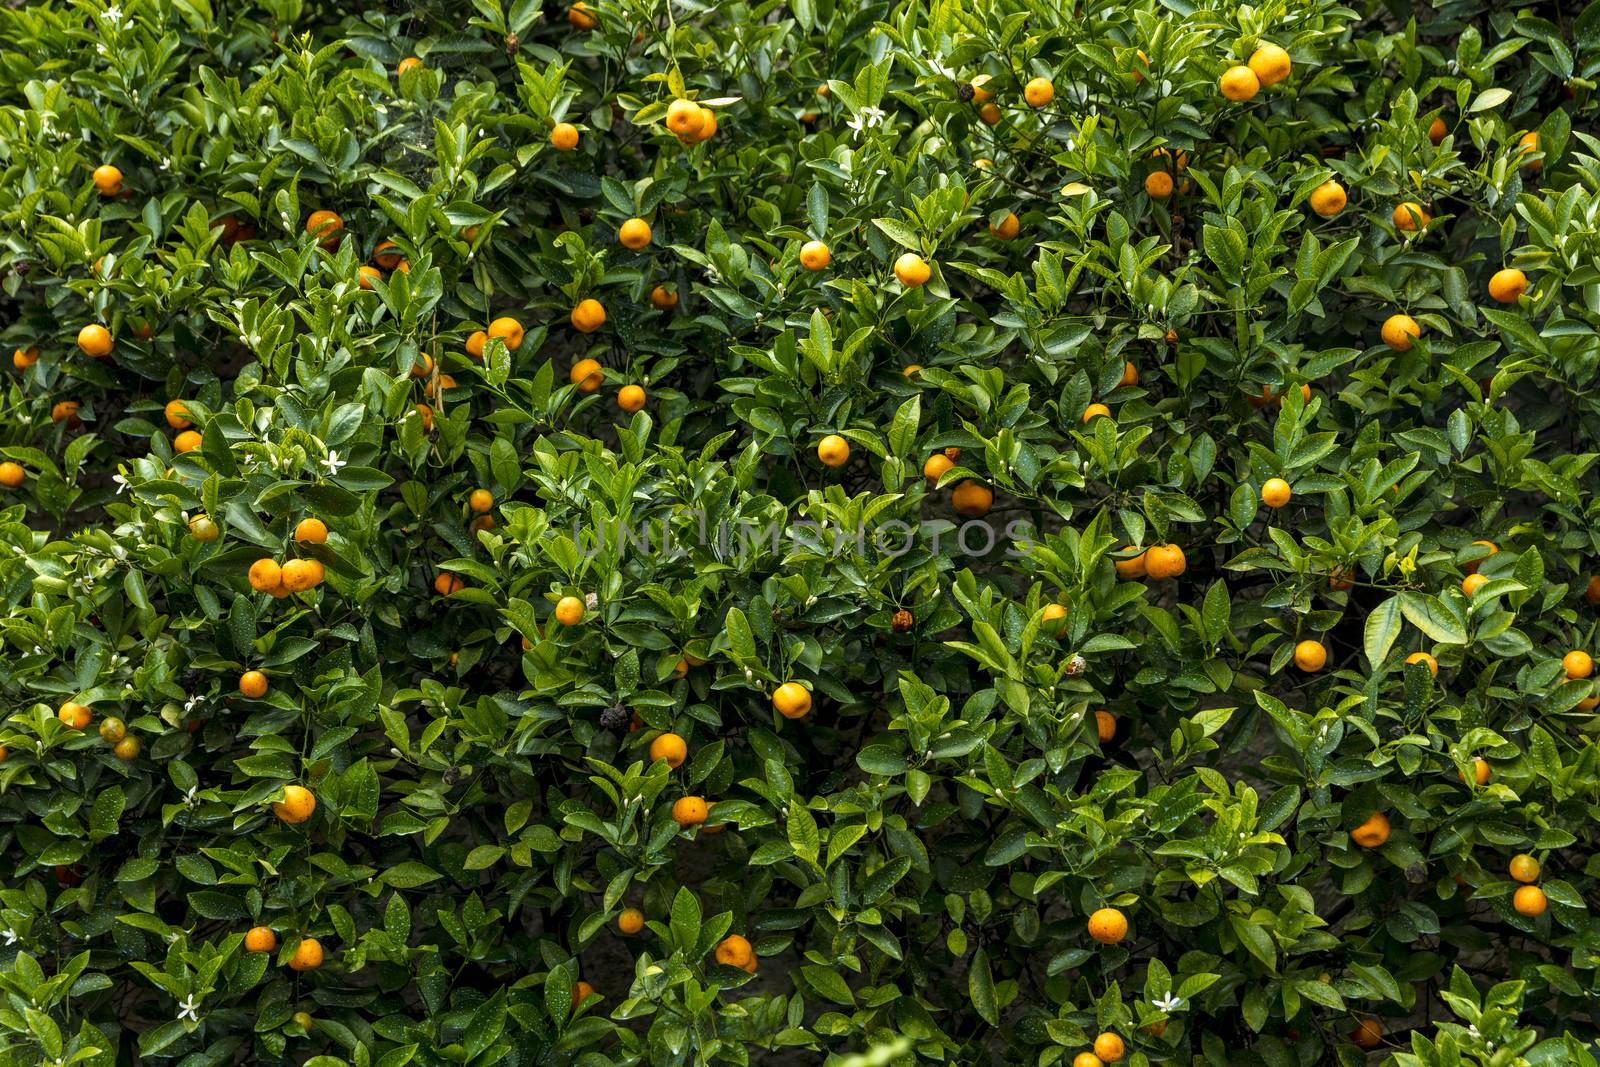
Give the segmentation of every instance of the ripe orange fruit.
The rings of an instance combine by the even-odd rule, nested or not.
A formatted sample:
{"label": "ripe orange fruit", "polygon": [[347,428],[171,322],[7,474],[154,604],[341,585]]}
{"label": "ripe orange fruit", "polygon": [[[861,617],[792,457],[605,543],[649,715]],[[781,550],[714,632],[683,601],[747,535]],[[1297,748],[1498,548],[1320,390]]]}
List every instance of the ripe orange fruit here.
{"label": "ripe orange fruit", "polygon": [[[1519,158],[1536,153],[1540,150],[1538,135],[1536,132],[1530,131],[1525,133],[1519,138],[1516,156]],[[1542,159],[1529,159],[1521,165],[1533,172],[1542,171]]]}
{"label": "ripe orange fruit", "polygon": [[1139,374],[1137,368],[1133,362],[1126,361],[1124,371],[1118,383],[1118,387],[1130,387],[1138,385],[1139,381]]}
{"label": "ripe orange fruit", "polygon": [[625,935],[631,935],[636,934],[643,928],[645,920],[643,912],[636,908],[626,908],[618,915],[617,924],[619,932]]}
{"label": "ripe orange fruit", "polygon": [[1396,314],[1389,317],[1381,326],[1381,336],[1384,343],[1394,351],[1403,352],[1408,351],[1412,348],[1414,340],[1421,336],[1421,328],[1417,322],[1407,314]]}
{"label": "ripe orange fruit", "polygon": [[465,344],[465,350],[474,360],[482,361],[488,337],[486,331],[472,331]]}
{"label": "ripe orange fruit", "polygon": [[1521,915],[1525,917],[1536,917],[1543,914],[1546,910],[1548,905],[1546,894],[1539,887],[1532,885],[1524,885],[1516,890],[1513,896],[1513,907]]}
{"label": "ripe orange fruit", "polygon": [[992,126],[997,125],[1001,120],[1002,114],[998,106],[992,102],[984,104],[980,107],[979,114],[980,119],[987,125]]}
{"label": "ripe orange fruit", "polygon": [[896,277],[905,288],[916,288],[926,283],[931,276],[931,267],[921,256],[907,251],[896,260],[893,269]]}
{"label": "ripe orange fruit", "polygon": [[1135,50],[1136,59],[1129,72],[1134,81],[1143,82],[1146,76],[1145,72],[1149,67],[1149,60],[1147,54],[1142,50]]}
{"label": "ripe orange fruit", "polygon": [[113,196],[120,192],[123,174],[115,165],[103,164],[95,168],[92,179],[97,191],[103,196]]}
{"label": "ripe orange fruit", "polygon": [[1569,680],[1575,680],[1588,678],[1592,675],[1594,668],[1594,661],[1589,654],[1580,650],[1573,650],[1565,654],[1562,660],[1562,666]]}
{"label": "ripe orange fruit", "polygon": [[221,534],[216,522],[206,515],[199,515],[191,518],[188,524],[191,539],[197,542],[205,543],[214,542]]}
{"label": "ripe orange fruit", "polygon": [[174,438],[173,445],[175,452],[182,454],[198,449],[201,445],[203,440],[201,434],[193,430],[187,430],[180,433]]}
{"label": "ripe orange fruit", "polygon": [[703,824],[708,814],[708,807],[703,798],[696,796],[684,796],[673,803],[671,810],[671,817],[681,827],[686,828]]}
{"label": "ripe orange fruit", "polygon": [[1324,218],[1336,216],[1343,210],[1347,203],[1347,194],[1342,185],[1335,180],[1329,179],[1310,193],[1309,203],[1315,213]]}
{"label": "ripe orange fruit", "polygon": [[623,386],[616,395],[616,405],[627,413],[632,414],[643,409],[645,405],[645,386]]}
{"label": "ripe orange fruit", "polygon": [[1356,1028],[1350,1032],[1350,1039],[1357,1047],[1367,1050],[1376,1048],[1382,1040],[1383,1030],[1377,1019],[1367,1018],[1360,1021]]}
{"label": "ripe orange fruit", "polygon": [[67,701],[58,708],[58,719],[69,728],[76,730],[83,730],[87,728],[92,719],[92,712],[89,707],[72,701]]}
{"label": "ripe orange fruit", "polygon": [[481,488],[473,490],[469,495],[468,500],[469,508],[476,513],[488,512],[494,505],[494,498],[492,493],[486,489]]}
{"label": "ripe orange fruit", "polygon": [[601,364],[596,360],[586,358],[575,363],[570,370],[569,375],[570,382],[578,387],[582,393],[592,393],[598,390],[603,382],[604,376],[604,370]]}
{"label": "ripe orange fruit", "polygon": [[189,417],[189,412],[182,400],[171,400],[164,406],[164,416],[170,427],[181,430],[188,428],[193,424]]}
{"label": "ripe orange fruit", "polygon": [[1086,1051],[1076,1055],[1072,1061],[1072,1067],[1104,1067],[1103,1061],[1092,1051]]}
{"label": "ripe orange fruit", "polygon": [[1153,199],[1164,200],[1170,197],[1174,189],[1174,179],[1167,171],[1158,170],[1150,173],[1145,179],[1144,186],[1147,195]]}
{"label": "ripe orange fruit", "polygon": [[1249,66],[1237,65],[1225,71],[1219,81],[1220,93],[1228,100],[1234,102],[1246,102],[1254,98],[1260,90],[1261,84],[1255,72]]}
{"label": "ripe orange fruit", "polygon": [[268,558],[262,558],[252,564],[248,572],[248,579],[251,586],[254,590],[262,592],[269,591],[280,584],[282,576],[281,568],[276,561]]}
{"label": "ripe orange fruit", "polygon": [[1182,549],[1175,544],[1155,545],[1146,551],[1146,571],[1151,578],[1162,579],[1181,576],[1186,570],[1186,559]]}
{"label": "ripe orange fruit", "polygon": [[652,305],[659,310],[670,310],[678,304],[679,299],[676,291],[658,284],[651,291],[650,298]]}
{"label": "ripe orange fruit", "polygon": [[1448,128],[1442,117],[1435,117],[1431,123],[1428,132],[1429,139],[1437,147],[1448,134]]}
{"label": "ripe orange fruit", "polygon": [[1092,403],[1086,407],[1081,416],[1081,421],[1086,424],[1096,417],[1110,417],[1111,413],[1109,407],[1100,403]]}
{"label": "ripe orange fruit", "polygon": [[25,480],[25,469],[19,464],[12,461],[0,462],[0,485],[9,488],[16,488],[22,485]]}
{"label": "ripe orange fruit", "polygon": [[591,297],[580,301],[571,312],[570,319],[573,326],[582,333],[591,333],[599,329],[606,322],[606,313],[602,303]]}
{"label": "ripe orange fruit", "polygon": [[595,993],[595,989],[590,983],[580,980],[574,984],[572,991],[572,1010],[577,1010],[584,1000]]}
{"label": "ripe orange fruit", "polygon": [[[1492,776],[1492,768],[1488,761],[1480,757],[1474,759],[1472,776],[1475,784],[1480,787],[1486,785]],[[1466,776],[1463,772],[1460,776],[1465,784]]]}
{"label": "ripe orange fruit", "polygon": [[1466,576],[1461,583],[1461,587],[1464,594],[1470,598],[1473,596],[1478,589],[1487,583],[1487,578],[1480,574],[1473,573]]}
{"label": "ripe orange fruit", "polygon": [[239,679],[238,686],[239,692],[248,699],[259,699],[267,694],[269,687],[268,679],[260,670],[250,670],[242,674]]}
{"label": "ripe orange fruit", "polygon": [[469,525],[469,529],[474,533],[486,530],[492,530],[497,526],[493,516],[485,514],[474,518]]}
{"label": "ripe orange fruit", "polygon": [[275,815],[283,822],[289,824],[303,824],[311,818],[317,806],[315,796],[309,789],[297,784],[284,785],[280,800],[273,802],[272,809]]}
{"label": "ripe orange fruit", "polygon": [[289,592],[302,592],[310,589],[320,583],[324,576],[322,564],[315,559],[294,559],[285,563],[281,569],[282,584]]}
{"label": "ripe orange fruit", "polygon": [[397,67],[397,75],[402,76],[413,70],[423,66],[422,60],[415,56],[408,56],[400,61]]}
{"label": "ripe orange fruit", "polygon": [[922,365],[913,363],[904,367],[901,373],[906,379],[915,379],[923,369]]}
{"label": "ripe orange fruit", "polygon": [[1495,273],[1488,284],[1488,292],[1491,297],[1500,303],[1514,303],[1527,291],[1527,278],[1523,271],[1513,268],[1506,268]]}
{"label": "ripe orange fruit", "polygon": [[714,953],[717,962],[727,966],[745,968],[754,958],[753,946],[744,936],[733,934],[724,938],[717,946]]}
{"label": "ripe orange fruit", "polygon": [[812,240],[804,243],[801,248],[799,255],[799,260],[803,268],[809,271],[821,271],[831,264],[831,251],[828,245],[819,240]]}
{"label": "ripe orange fruit", "polygon": [[652,764],[658,760],[664,760],[671,769],[677,769],[687,757],[687,746],[685,740],[675,733],[663,733],[655,738],[648,748],[649,760]]}
{"label": "ripe orange fruit", "polygon": [[585,609],[584,601],[574,596],[564,596],[557,603],[554,610],[554,616],[557,621],[564,625],[570,626],[579,624],[583,620]]}
{"label": "ripe orange fruit", "polygon": [[1405,232],[1414,232],[1427,226],[1431,221],[1431,217],[1428,212],[1424,210],[1420,204],[1412,201],[1407,201],[1400,204],[1393,210],[1391,218],[1393,223],[1398,230]]}
{"label": "ripe orange fruit", "polygon": [[973,93],[972,102],[980,105],[990,102],[994,97],[994,92],[986,87],[992,79],[990,74],[980,74],[971,79],[970,83]]}
{"label": "ripe orange fruit", "polygon": [[1533,856],[1526,854],[1517,854],[1511,860],[1508,867],[1508,873],[1513,880],[1520,883],[1530,884],[1536,881],[1540,875],[1541,865]]}
{"label": "ripe orange fruit", "polygon": [[1289,76],[1292,66],[1289,54],[1280,46],[1270,43],[1263,43],[1253,52],[1248,61],[1248,67],[1256,76],[1261,86],[1272,86]]}
{"label": "ripe orange fruit", "polygon": [[1292,496],[1292,488],[1285,479],[1275,477],[1267,480],[1263,485],[1261,491],[1261,500],[1267,506],[1273,508],[1279,508],[1288,504]]}
{"label": "ripe orange fruit", "polygon": [[1350,831],[1350,838],[1360,847],[1370,849],[1376,848],[1386,843],[1390,835],[1391,825],[1387,816],[1381,812],[1373,812],[1362,824]]}
{"label": "ripe orange fruit", "polygon": [[785,682],[775,689],[771,698],[772,706],[786,719],[798,719],[804,717],[811,709],[813,700],[811,692],[798,682]]}
{"label": "ripe orange fruit", "polygon": [[[503,316],[488,324],[485,339],[499,339],[509,351],[517,351],[524,340],[525,332],[521,323],[513,317]],[[478,352],[473,353],[476,357],[481,358],[485,342],[478,342]],[[472,346],[469,338],[469,353]]]}
{"label": "ripe orange fruit", "polygon": [[295,971],[315,970],[323,964],[324,958],[324,953],[319,941],[315,938],[306,937],[300,941],[287,965]]}
{"label": "ripe orange fruit", "polygon": [[850,458],[850,448],[848,442],[842,437],[836,434],[831,434],[823,438],[817,447],[817,456],[827,467],[836,468],[843,466]]}
{"label": "ripe orange fruit", "polygon": [[1091,937],[1102,944],[1113,945],[1119,943],[1126,937],[1129,925],[1123,913],[1116,908],[1106,907],[1097,910],[1089,917],[1087,930]]}
{"label": "ripe orange fruit", "polygon": [[358,268],[358,283],[360,288],[364,290],[373,290],[373,281],[381,281],[383,277],[382,272],[374,267],[363,265]]}
{"label": "ripe orange fruit", "polygon": [[1097,738],[1101,744],[1108,744],[1116,737],[1117,723],[1115,716],[1107,710],[1097,710],[1094,714]]}
{"label": "ripe orange fruit", "polygon": [[434,425],[433,414],[433,410],[428,404],[422,403],[418,403],[413,407],[420,420],[424,428],[425,432],[431,433]]}
{"label": "ripe orange fruit", "polygon": [[642,218],[634,217],[623,222],[618,231],[618,240],[625,247],[631,250],[639,250],[650,244],[652,237],[652,231],[650,225]]}
{"label": "ripe orange fruit", "polygon": [[1600,605],[1600,576],[1590,576],[1587,581],[1584,594],[1584,598],[1590,605]]}
{"label": "ripe orange fruit", "polygon": [[979,517],[988,513],[992,505],[994,495],[992,489],[973,479],[965,479],[956,486],[952,493],[952,506],[958,515],[969,518]]}
{"label": "ripe orange fruit", "polygon": [[327,210],[318,210],[310,213],[305,224],[305,232],[317,237],[322,247],[330,249],[338,245],[344,226],[344,221],[337,213]]}
{"label": "ripe orange fruit", "polygon": [[1437,676],[1439,667],[1435,657],[1426,652],[1420,651],[1410,654],[1405,661],[1405,665],[1425,664],[1433,675]]}
{"label": "ripe orange fruit", "polygon": [[244,945],[248,952],[271,952],[277,948],[278,943],[275,933],[270,927],[258,926],[249,930],[245,936]]}
{"label": "ripe orange fruit", "polygon": [[556,124],[552,129],[550,135],[550,143],[557,150],[563,152],[575,149],[579,141],[579,131],[572,123],[562,122]]}
{"label": "ripe orange fruit", "polygon": [[699,104],[685,99],[676,99],[670,104],[666,114],[665,123],[669,130],[681,138],[695,136],[700,132],[704,121]]}
{"label": "ripe orange fruit", "polygon": [[25,349],[21,348],[15,349],[12,357],[14,368],[20,371],[25,370],[36,363],[40,355],[38,347],[31,346]]}
{"label": "ripe orange fruit", "polygon": [[990,233],[998,239],[1008,241],[1014,239],[1020,231],[1020,221],[1016,213],[1008,211],[1006,215],[998,225],[991,223],[989,227]]}
{"label": "ripe orange fruit", "polygon": [[1096,1056],[1105,1063],[1114,1063],[1120,1061],[1125,1053],[1125,1046],[1123,1041],[1117,1034],[1110,1032],[1102,1032],[1095,1040],[1093,1049]]}
{"label": "ripe orange fruit", "polygon": [[77,344],[80,350],[89,357],[102,359],[109,356],[113,348],[113,338],[109,331],[103,326],[96,324],[89,324],[82,327],[77,336]]}
{"label": "ripe orange fruit", "polygon": [[78,401],[69,400],[56,403],[52,408],[51,415],[52,422],[57,423],[68,421],[70,426],[75,427],[80,424],[77,414],[81,406]]}
{"label": "ripe orange fruit", "polygon": [[1041,623],[1048,628],[1059,629],[1059,627],[1051,627],[1050,624],[1057,623],[1068,615],[1066,607],[1058,603],[1053,602],[1045,605],[1041,614]]}
{"label": "ripe orange fruit", "polygon": [[1320,670],[1327,664],[1327,650],[1321,642],[1314,640],[1308,639],[1300,642],[1294,647],[1293,659],[1295,664],[1302,672],[1313,673]]}
{"label": "ripe orange fruit", "polygon": [[309,517],[302,520],[296,525],[293,536],[295,541],[304,544],[321,544],[326,543],[328,535],[327,525],[319,518]]}
{"label": "ripe orange fruit", "polygon": [[941,453],[935,453],[926,460],[923,469],[924,476],[931,483],[936,483],[941,476],[954,467],[954,463]]}
{"label": "ripe orange fruit", "polygon": [[1024,98],[1030,107],[1037,109],[1045,107],[1052,102],[1055,96],[1055,91],[1052,81],[1042,77],[1037,77],[1028,81],[1024,87]]}

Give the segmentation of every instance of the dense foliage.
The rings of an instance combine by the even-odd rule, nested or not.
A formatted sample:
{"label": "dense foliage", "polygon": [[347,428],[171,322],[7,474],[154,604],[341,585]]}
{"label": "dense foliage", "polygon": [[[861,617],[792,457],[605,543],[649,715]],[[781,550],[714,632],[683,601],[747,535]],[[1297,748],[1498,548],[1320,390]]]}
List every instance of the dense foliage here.
{"label": "dense foliage", "polygon": [[57,0],[0,7],[0,338],[15,354],[0,412],[0,1063],[1041,1065],[1590,1064],[1600,981],[1600,766],[1593,667],[1600,566],[1600,143],[1594,131],[1600,5],[1194,4],[1187,0],[812,0],[370,5]]}

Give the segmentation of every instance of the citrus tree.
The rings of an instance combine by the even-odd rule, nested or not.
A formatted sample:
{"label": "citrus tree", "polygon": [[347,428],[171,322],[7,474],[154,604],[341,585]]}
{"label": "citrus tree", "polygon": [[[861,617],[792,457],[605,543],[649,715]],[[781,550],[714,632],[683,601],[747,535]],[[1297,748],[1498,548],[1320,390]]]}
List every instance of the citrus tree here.
{"label": "citrus tree", "polygon": [[767,1065],[1594,1065],[1600,890],[1595,607],[1600,601],[1600,141],[1594,136],[1600,5],[1195,4],[1188,0],[674,3],[663,0],[306,5],[297,0],[53,0],[0,7],[0,336],[15,353],[0,403],[0,1064]]}

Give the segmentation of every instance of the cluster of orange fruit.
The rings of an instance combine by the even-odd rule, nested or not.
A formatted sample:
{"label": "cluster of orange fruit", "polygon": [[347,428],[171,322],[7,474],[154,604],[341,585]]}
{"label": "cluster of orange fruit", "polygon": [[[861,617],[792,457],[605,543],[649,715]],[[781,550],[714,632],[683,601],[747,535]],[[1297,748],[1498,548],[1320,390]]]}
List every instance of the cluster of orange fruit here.
{"label": "cluster of orange fruit", "polygon": [[687,99],[676,99],[669,105],[665,121],[667,127],[684,145],[694,145],[710,139],[717,132],[718,126],[717,118],[712,110]]}
{"label": "cluster of orange fruit", "polygon": [[281,563],[269,558],[263,558],[254,562],[248,570],[248,579],[252,588],[259,592],[266,592],[278,600],[295,593],[309,591],[322,583],[325,577],[325,569],[321,562],[313,558],[294,558]]}
{"label": "cluster of orange fruit", "polygon": [[1220,76],[1219,87],[1222,95],[1231,102],[1246,102],[1254,98],[1262,88],[1277,84],[1288,77],[1293,66],[1286,50],[1272,43],[1263,43],[1256,48],[1245,64],[1231,66]]}
{"label": "cluster of orange fruit", "polygon": [[[102,739],[112,746],[113,753],[117,758],[128,761],[136,758],[142,750],[141,742],[129,733],[125,722],[118,716],[110,716],[102,721],[98,731]],[[66,701],[58,707],[57,718],[68,728],[75,731],[87,730],[93,718],[92,710],[88,706],[72,701]],[[4,761],[7,751],[0,746],[0,762]]]}
{"label": "cluster of orange fruit", "polygon": [[[318,939],[309,936],[301,939],[286,965],[291,969],[297,971],[317,970],[324,963],[324,951]],[[250,929],[245,935],[244,946],[248,952],[257,953],[274,952],[278,946],[278,940],[274,931],[268,926],[258,926]]]}
{"label": "cluster of orange fruit", "polygon": [[[972,103],[977,106],[980,120],[992,127],[1001,121],[1002,113],[995,99],[995,91],[988,87],[993,78],[987,74],[980,74],[970,81]],[[1023,90],[1023,97],[1028,106],[1036,110],[1048,106],[1056,96],[1053,82],[1048,78],[1039,76],[1026,81]]]}

